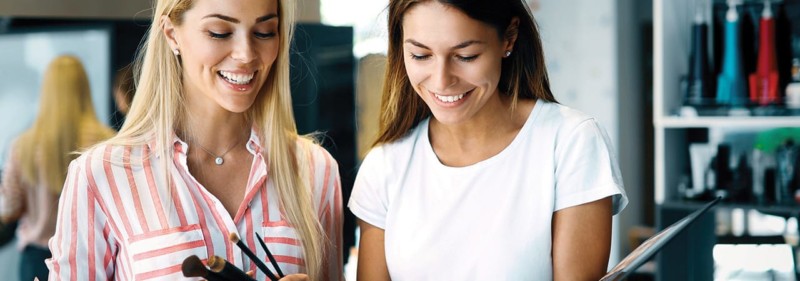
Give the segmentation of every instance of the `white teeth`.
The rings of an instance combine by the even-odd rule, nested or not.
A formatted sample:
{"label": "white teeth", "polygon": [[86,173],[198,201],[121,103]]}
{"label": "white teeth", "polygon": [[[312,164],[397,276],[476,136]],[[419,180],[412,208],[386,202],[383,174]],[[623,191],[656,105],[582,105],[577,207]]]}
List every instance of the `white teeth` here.
{"label": "white teeth", "polygon": [[244,74],[240,74],[223,71],[222,71],[217,72],[228,81],[234,84],[244,85],[249,83],[252,79],[254,77],[254,73]]}
{"label": "white teeth", "polygon": [[457,101],[463,98],[466,94],[462,94],[454,96],[446,96],[435,94],[436,98],[443,102],[450,103],[456,102]]}

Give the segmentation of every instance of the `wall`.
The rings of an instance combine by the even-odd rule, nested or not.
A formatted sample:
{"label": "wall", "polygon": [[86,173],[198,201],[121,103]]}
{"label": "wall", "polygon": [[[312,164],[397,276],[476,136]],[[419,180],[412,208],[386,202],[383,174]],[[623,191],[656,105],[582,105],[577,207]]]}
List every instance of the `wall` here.
{"label": "wall", "polygon": [[[61,18],[75,18],[92,19],[96,18],[111,19],[129,19],[135,17],[148,17],[151,13],[151,0],[131,0],[119,1],[97,0],[4,0],[0,2],[0,16],[40,17]],[[303,0],[298,2],[298,20],[304,22],[320,22],[319,5],[319,0]]]}
{"label": "wall", "polygon": [[643,106],[646,102],[639,81],[643,78],[637,64],[641,57],[640,47],[639,7],[644,5],[641,0],[529,0],[541,30],[544,49],[552,89],[558,101],[595,117],[606,130],[616,150],[630,203],[626,209],[614,219],[614,233],[610,263],[614,265],[629,252],[627,234],[631,227],[642,223],[642,200],[652,201],[652,197],[643,197],[643,193],[651,184],[645,184],[643,172],[646,168],[643,149],[646,142],[644,127],[652,124],[641,120],[640,116],[646,116]]}

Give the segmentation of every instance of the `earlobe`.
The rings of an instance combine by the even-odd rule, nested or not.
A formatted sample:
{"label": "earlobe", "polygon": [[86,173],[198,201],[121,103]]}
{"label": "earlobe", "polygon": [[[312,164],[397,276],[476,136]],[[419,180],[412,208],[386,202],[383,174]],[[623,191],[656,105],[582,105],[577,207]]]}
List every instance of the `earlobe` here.
{"label": "earlobe", "polygon": [[162,31],[167,41],[170,46],[170,49],[175,50],[179,49],[178,47],[179,45],[176,38],[175,34],[175,30],[174,26],[171,21],[167,16],[162,16],[161,19],[161,23]]}

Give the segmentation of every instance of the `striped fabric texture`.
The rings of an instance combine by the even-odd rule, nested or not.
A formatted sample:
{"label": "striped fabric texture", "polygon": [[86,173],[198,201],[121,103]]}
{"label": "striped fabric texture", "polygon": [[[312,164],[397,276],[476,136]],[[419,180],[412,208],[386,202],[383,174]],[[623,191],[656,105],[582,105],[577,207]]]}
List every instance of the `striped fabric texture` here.
{"label": "striped fabric texture", "polygon": [[[233,219],[220,202],[189,174],[187,159],[188,144],[175,137],[172,159],[169,169],[172,185],[167,187],[161,159],[147,145],[135,146],[117,146],[105,145],[94,148],[72,162],[58,208],[58,221],[55,236],[48,242],[54,257],[46,261],[50,271],[50,280],[187,280],[181,273],[182,260],[191,255],[196,255],[204,261],[213,254],[222,257],[243,270],[256,270],[256,280],[267,280],[266,275],[258,270],[239,248],[228,241],[229,233],[237,233],[244,243],[267,263],[266,254],[256,239],[255,233],[259,232],[285,274],[305,272],[301,243],[295,230],[285,219],[273,181],[267,173],[267,163],[258,138],[253,132],[247,144],[248,151],[254,155],[244,199]],[[327,151],[314,144],[309,155],[310,171],[315,207],[327,236],[324,274],[325,280],[342,280],[341,228],[342,222],[341,188],[337,164]]]}

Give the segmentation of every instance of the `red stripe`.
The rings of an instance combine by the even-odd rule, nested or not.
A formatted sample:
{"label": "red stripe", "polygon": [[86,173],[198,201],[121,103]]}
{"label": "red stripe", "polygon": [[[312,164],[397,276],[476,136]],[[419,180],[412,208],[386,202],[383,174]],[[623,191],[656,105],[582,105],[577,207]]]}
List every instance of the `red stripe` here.
{"label": "red stripe", "polygon": [[297,239],[284,237],[264,237],[265,244],[266,243],[285,244],[289,245],[300,246],[301,243]]}
{"label": "red stripe", "polygon": [[185,210],[183,209],[183,205],[180,201],[179,195],[177,192],[177,186],[173,177],[171,182],[170,180],[169,186],[171,195],[170,196],[173,202],[173,206],[175,207],[178,218],[181,226],[185,226],[188,225],[187,218],[186,220]]}
{"label": "red stripe", "polygon": [[[258,193],[261,190],[258,185],[249,185],[253,183],[256,172],[260,170],[257,169],[259,160],[257,156],[253,156],[255,157],[251,166],[251,171],[247,182],[248,184],[246,189],[248,192],[243,199],[244,204],[240,205],[234,218],[234,223],[238,225],[242,215],[249,206],[249,204]],[[257,181],[261,181],[258,178]]]}
{"label": "red stripe", "polygon": [[[156,211],[162,229],[170,227],[169,226],[165,213],[165,212],[160,195],[158,191],[158,187],[155,182],[150,161],[150,156],[149,149],[147,149],[147,146],[143,146],[142,163],[144,170],[148,187],[151,195],[151,199],[154,203],[154,207]],[[186,225],[184,216],[182,212],[179,212],[179,216],[183,219],[181,225]]]}
{"label": "red stripe", "polygon": [[289,222],[285,220],[282,220],[278,221],[265,221],[262,226],[265,227],[277,227],[281,226],[286,227],[290,227]]}
{"label": "red stripe", "polygon": [[[244,233],[245,237],[244,238],[247,245],[254,253],[259,253],[259,247],[256,247],[253,231],[247,231]],[[253,221],[252,212],[248,211],[244,214],[245,220],[245,230],[253,230]],[[252,269],[256,268],[255,262],[251,260],[250,264],[250,268]]]}
{"label": "red stripe", "polygon": [[294,264],[300,266],[304,266],[304,260],[296,257],[281,255],[274,255],[275,260],[280,263],[285,263]]}
{"label": "red stripe", "polygon": [[[209,241],[214,241],[211,239],[211,235],[208,228],[208,224],[205,217],[205,212],[198,201],[196,197],[195,193],[190,191],[190,195],[189,198],[191,199],[194,206],[194,210],[198,217],[198,224],[200,224],[203,234],[204,240]],[[207,256],[211,256],[215,254],[214,247],[214,243],[207,243]],[[184,179],[188,179],[184,169],[176,167],[181,175]],[[179,152],[175,152],[175,161],[177,161],[178,153]],[[184,181],[188,188],[189,181]],[[197,188],[194,190],[197,192],[202,192]],[[181,205],[176,205],[176,207]]]}
{"label": "red stripe", "polygon": [[[108,268],[111,264],[112,256],[111,254],[112,250],[109,245],[106,245],[106,250],[103,259],[104,268],[108,271]],[[111,230],[110,229],[108,225],[108,223],[106,223],[106,224],[103,228],[103,235],[105,239],[108,239]]]}
{"label": "red stripe", "polygon": [[[220,213],[215,210],[215,204],[212,198],[208,197],[207,193],[202,191],[200,183],[194,180],[194,184],[196,185],[196,189],[200,194],[205,203],[208,208],[212,210],[211,214],[218,228],[222,231],[224,236],[226,240],[230,235],[230,231],[228,230]],[[230,243],[224,243],[225,247],[228,261],[235,265],[236,258],[233,254],[233,249]]]}
{"label": "red stripe", "polygon": [[261,196],[262,220],[262,225],[263,227],[264,223],[269,221],[269,214],[268,193],[268,184],[266,184],[266,177],[264,177],[263,182],[263,186],[262,191],[260,195]]}
{"label": "red stripe", "polygon": [[320,206],[320,213],[323,209],[322,207],[325,200],[326,202],[328,198],[329,185],[328,183],[330,178],[331,170],[331,160],[326,153],[325,162],[325,168],[324,177],[322,183],[322,193],[320,198],[320,202],[318,206]]}
{"label": "red stripe", "polygon": [[199,229],[201,225],[193,224],[194,225],[189,225],[172,228],[168,229],[164,229],[153,231],[143,234],[132,236],[129,241],[132,243],[151,238],[158,236],[174,233],[183,232]]}
{"label": "red stripe", "polygon": [[87,212],[88,220],[87,230],[88,238],[88,248],[87,248],[89,272],[88,271],[89,280],[95,280],[97,267],[96,266],[96,258],[95,254],[96,250],[94,247],[96,247],[95,242],[95,208],[94,199],[91,193],[87,193],[87,200],[88,208]]}
{"label": "red stripe", "polygon": [[125,146],[123,152],[123,167],[125,171],[135,209],[141,228],[143,232],[150,232],[149,226],[147,223],[147,218],[144,213],[138,189],[132,172],[130,158],[131,150],[131,146]]}
{"label": "red stripe", "polygon": [[[71,209],[71,217],[70,219],[72,228],[70,235],[70,244],[68,261],[70,269],[70,280],[72,281],[77,280],[77,236],[79,227],[78,222],[78,205],[79,201],[78,194],[78,190],[77,185],[73,190],[72,198],[73,198]],[[90,176],[91,174],[91,166],[89,161],[91,157],[87,157],[87,170]]]}
{"label": "red stripe", "polygon": [[206,243],[202,240],[197,240],[195,241],[187,242],[167,247],[139,253],[134,255],[133,258],[136,261],[169,254],[194,248],[203,247]]}
{"label": "red stripe", "polygon": [[176,265],[165,268],[147,272],[138,274],[137,273],[135,279],[138,280],[144,280],[168,275],[182,271],[181,270],[181,266],[183,265],[178,264],[180,265]]}
{"label": "red stripe", "polygon": [[111,169],[110,164],[111,166],[110,155],[112,146],[108,145],[104,153],[104,159],[109,159],[109,161],[103,161],[103,166],[105,174],[109,188],[111,192],[114,203],[117,209],[117,213],[120,217],[122,221],[118,222],[124,226],[126,233],[131,234],[133,233],[131,229],[130,220],[127,215],[127,212],[120,196],[118,188],[114,179],[113,171]]}

